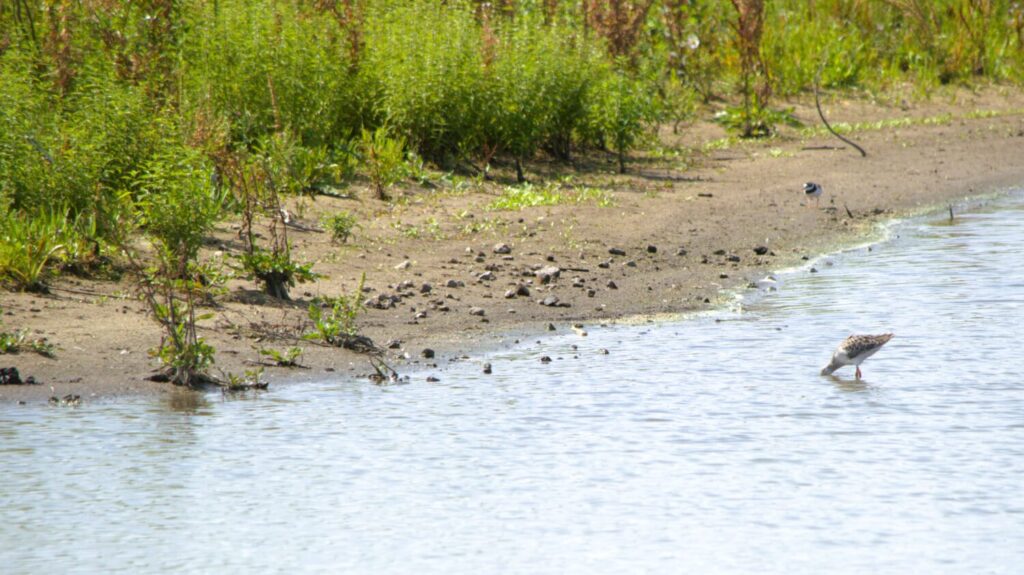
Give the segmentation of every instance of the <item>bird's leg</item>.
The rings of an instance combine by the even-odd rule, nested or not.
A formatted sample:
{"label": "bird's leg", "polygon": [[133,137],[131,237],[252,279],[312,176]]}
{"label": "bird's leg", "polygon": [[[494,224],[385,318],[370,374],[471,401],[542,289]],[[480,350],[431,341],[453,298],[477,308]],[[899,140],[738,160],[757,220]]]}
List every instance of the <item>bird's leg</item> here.
{"label": "bird's leg", "polygon": [[856,373],[855,375],[857,380],[860,380],[862,376],[862,373],[859,367],[860,366],[856,367]]}

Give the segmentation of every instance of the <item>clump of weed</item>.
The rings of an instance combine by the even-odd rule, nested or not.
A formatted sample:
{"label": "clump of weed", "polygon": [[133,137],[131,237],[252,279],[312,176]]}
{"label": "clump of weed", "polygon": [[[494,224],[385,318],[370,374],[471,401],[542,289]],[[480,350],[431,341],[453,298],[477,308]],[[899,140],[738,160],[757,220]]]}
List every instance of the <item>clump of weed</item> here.
{"label": "clump of weed", "polygon": [[359,335],[357,321],[359,316],[365,309],[362,298],[366,275],[363,273],[356,288],[350,295],[343,295],[311,303],[308,309],[308,314],[312,324],[312,331],[304,335],[304,339],[323,342],[329,345],[362,351],[375,351],[376,347],[370,339]]}
{"label": "clump of weed", "polygon": [[322,218],[322,223],[331,234],[332,241],[339,243],[346,243],[353,233],[358,224],[356,216],[347,211],[342,211]]}

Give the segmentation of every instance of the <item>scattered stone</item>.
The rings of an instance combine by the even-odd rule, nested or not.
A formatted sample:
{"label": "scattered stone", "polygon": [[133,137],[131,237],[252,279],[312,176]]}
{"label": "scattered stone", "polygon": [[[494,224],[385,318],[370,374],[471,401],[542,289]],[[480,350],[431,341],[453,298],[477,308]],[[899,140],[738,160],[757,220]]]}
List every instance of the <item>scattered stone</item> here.
{"label": "scattered stone", "polygon": [[765,246],[758,246],[753,248],[753,251],[758,255],[764,255],[768,253],[769,249]]}
{"label": "scattered stone", "polygon": [[555,257],[554,254],[550,254],[550,253],[545,256],[546,261],[550,262],[554,262],[555,261]]}
{"label": "scattered stone", "polygon": [[727,257],[727,260],[731,262],[740,262],[741,260],[740,256],[736,255],[731,255]]}
{"label": "scattered stone", "polygon": [[426,379],[427,382],[433,383],[440,382],[440,379],[434,376],[428,376]]}
{"label": "scattered stone", "polygon": [[409,260],[405,260],[395,266],[394,265],[394,269],[399,270],[405,270],[410,268],[412,264]]}
{"label": "scattered stone", "polygon": [[609,280],[606,285],[609,289],[618,289],[617,285],[613,280]]}
{"label": "scattered stone", "polygon": [[465,283],[460,280],[451,279],[446,282],[446,287],[451,288],[460,288],[465,287]]}
{"label": "scattered stone", "polygon": [[427,318],[428,316],[427,312],[423,311],[422,311],[415,314],[414,319],[418,320]]}
{"label": "scattered stone", "polygon": [[711,193],[706,193],[702,192],[697,194],[699,198],[700,197],[709,198],[713,197],[713,194]]}
{"label": "scattered stone", "polygon": [[598,262],[598,267],[601,268],[606,269],[610,267],[611,262],[609,261],[603,261],[599,263]]}
{"label": "scattered stone", "polygon": [[724,273],[720,273],[719,276],[720,279],[726,279],[729,277],[728,274]]}
{"label": "scattered stone", "polygon": [[477,279],[481,281],[492,281],[497,278],[494,273],[490,271],[486,271],[478,275]]}
{"label": "scattered stone", "polygon": [[504,296],[505,299],[512,299],[516,297],[518,292],[514,289],[509,289],[505,291]]}
{"label": "scattered stone", "polygon": [[483,308],[477,307],[471,307],[469,311],[469,314],[475,316],[484,316],[486,312]]}
{"label": "scattered stone", "polygon": [[423,284],[422,284],[419,291],[423,294],[428,294],[432,292],[433,288],[433,286],[429,283],[425,283]]}
{"label": "scattered stone", "polygon": [[712,254],[721,256],[726,254],[726,251],[723,249],[719,249],[715,251]]}
{"label": "scattered stone", "polygon": [[558,306],[559,302],[559,298],[554,295],[549,295],[540,301],[541,305],[551,307]]}
{"label": "scattered stone", "polygon": [[588,297],[595,297],[597,292],[596,291],[595,289],[591,288],[589,289],[588,289],[586,293]]}
{"label": "scattered stone", "polygon": [[516,295],[524,297],[529,297],[531,293],[529,287],[525,284],[518,284],[516,288]]}
{"label": "scattered stone", "polygon": [[385,347],[389,349],[401,349],[402,341],[398,339],[392,339],[385,342]]}
{"label": "scattered stone", "polygon": [[[572,325],[573,331],[578,335],[585,338],[588,334],[583,325],[578,323]],[[574,350],[577,346],[573,346]]]}
{"label": "scattered stone", "polygon": [[9,367],[7,368],[0,368],[0,385],[21,385],[27,382],[22,380],[16,367]]}
{"label": "scattered stone", "polygon": [[553,360],[548,356],[543,356],[540,358],[540,362],[543,363],[549,363]]}
{"label": "scattered stone", "polygon": [[399,291],[404,291],[410,289],[414,286],[414,282],[411,280],[405,280],[398,284],[396,289]]}
{"label": "scattered stone", "polygon": [[492,374],[492,367],[490,363],[484,363],[483,366],[483,373],[486,374]]}
{"label": "scattered stone", "polygon": [[681,247],[676,250],[675,255],[678,256],[685,256],[689,253],[688,252],[687,250]]}
{"label": "scattered stone", "polygon": [[549,323],[547,327],[547,330],[550,331],[556,331],[556,328],[553,323]]}
{"label": "scattered stone", "polygon": [[600,348],[598,351],[599,354],[605,355],[609,355],[609,350],[605,348]]}
{"label": "scattered stone", "polygon": [[624,263],[626,264],[623,264],[627,267],[636,267],[637,265],[635,261],[631,260]]}
{"label": "scattered stone", "polygon": [[811,267],[809,271],[811,272],[809,273],[818,273],[818,271],[815,267]]}
{"label": "scattered stone", "polygon": [[435,357],[435,352],[433,349],[429,348],[424,348],[421,352],[421,356],[425,359],[431,359]]}
{"label": "scattered stone", "polygon": [[655,245],[648,245],[646,249],[648,253],[652,254],[657,253],[658,249]]}
{"label": "scattered stone", "polygon": [[51,405],[60,406],[76,406],[81,403],[81,399],[79,395],[75,394],[68,394],[61,398],[52,395],[47,402]]}
{"label": "scattered stone", "polygon": [[511,248],[508,244],[504,243],[497,243],[493,248],[493,252],[496,254],[508,254],[512,252]]}
{"label": "scattered stone", "polygon": [[382,293],[375,297],[369,298],[364,301],[364,306],[370,308],[382,310],[392,309],[397,303],[401,301],[401,297]]}
{"label": "scattered stone", "polygon": [[619,248],[613,247],[608,250],[609,254],[619,256],[625,256],[626,252]]}
{"label": "scattered stone", "polygon": [[548,284],[553,280],[558,278],[560,275],[561,269],[555,266],[545,266],[536,271],[535,275],[542,284]]}
{"label": "scattered stone", "polygon": [[442,304],[437,307],[438,312],[439,311],[444,312],[448,312],[450,311],[450,307],[446,304]]}

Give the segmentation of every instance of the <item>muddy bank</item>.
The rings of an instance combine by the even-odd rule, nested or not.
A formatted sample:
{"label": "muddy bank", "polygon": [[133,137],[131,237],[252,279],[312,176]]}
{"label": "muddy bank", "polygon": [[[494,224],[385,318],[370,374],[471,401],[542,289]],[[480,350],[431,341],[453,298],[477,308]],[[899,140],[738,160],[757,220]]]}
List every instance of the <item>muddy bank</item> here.
{"label": "muddy bank", "polygon": [[[836,123],[917,118],[857,133],[854,138],[869,151],[866,158],[825,136],[802,137],[794,131],[767,142],[722,145],[719,128],[710,124],[693,125],[680,136],[662,133],[663,149],[634,161],[630,175],[616,175],[614,158],[599,156],[582,159],[577,170],[540,163],[530,175],[539,189],[559,175],[572,175],[559,189],[573,198],[572,202],[513,210],[496,205],[511,174],[499,168],[497,182],[451,181],[398,191],[394,205],[373,200],[371,193],[356,186],[350,199],[322,197],[295,203],[292,209],[307,230],[291,230],[294,255],[328,277],[293,289],[294,302],[267,300],[250,281],[232,280],[201,332],[217,350],[217,366],[236,373],[255,367],[261,348],[303,347],[302,368],[265,368],[271,385],[370,372],[364,356],[298,339],[309,329],[306,307],[314,296],[351,293],[365,271],[369,307],[359,321],[364,333],[382,346],[390,341],[389,360],[400,371],[410,362],[441,365],[474,349],[513,341],[514,334],[541,333],[549,323],[564,331],[574,322],[590,323],[634,315],[684,312],[714,305],[721,292],[868,234],[879,221],[1024,183],[1024,97],[1017,93],[989,91],[906,110],[856,102],[833,102],[827,111]],[[87,401],[126,394],[166,393],[170,386],[146,381],[156,365],[146,352],[160,342],[160,332],[133,297],[131,284],[63,277],[49,295],[0,293],[4,330],[25,329],[57,346],[55,359],[28,353],[0,355],[0,367],[16,367],[23,378],[34,377],[38,385],[0,385],[0,401],[42,401],[75,393]],[[333,244],[329,234],[315,231],[320,216],[342,210],[357,213],[363,224],[349,244]],[[237,244],[233,222],[225,222],[204,256],[215,258],[231,253]],[[819,209],[807,206],[800,186],[809,179],[825,186]],[[812,106],[797,105],[797,115],[810,124],[815,120]],[[425,347],[436,351],[433,358],[422,357]]]}

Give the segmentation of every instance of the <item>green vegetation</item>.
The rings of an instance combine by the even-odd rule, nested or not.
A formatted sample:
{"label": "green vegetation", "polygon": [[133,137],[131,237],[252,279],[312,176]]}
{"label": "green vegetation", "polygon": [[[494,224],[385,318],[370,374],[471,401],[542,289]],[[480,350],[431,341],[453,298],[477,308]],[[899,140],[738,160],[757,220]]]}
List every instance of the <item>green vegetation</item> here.
{"label": "green vegetation", "polygon": [[[17,1],[0,3],[0,284],[9,289],[43,291],[57,273],[105,274],[127,269],[136,275],[166,339],[157,353],[184,384],[211,365],[214,352],[196,336],[194,301],[209,300],[212,273],[202,262],[202,248],[223,218],[241,219],[244,254],[236,254],[244,272],[274,297],[287,299],[289,286],[314,278],[310,265],[291,259],[286,201],[367,182],[381,201],[402,181],[432,190],[426,163],[448,173],[437,180],[457,192],[469,173],[481,183],[497,167],[512,166],[521,185],[537,160],[561,162],[590,154],[614,153],[620,172],[658,124],[669,123],[677,131],[695,114],[725,108],[719,119],[739,137],[767,136],[790,119],[777,100],[808,91],[819,76],[822,90],[857,90],[870,95],[926,95],[941,84],[1024,83],[1024,7],[1012,0],[581,0],[526,0],[492,3],[469,0],[161,0]],[[540,182],[505,190],[491,210],[589,200],[608,206],[608,194],[584,189],[563,190]],[[357,300],[318,316],[328,337],[335,321],[346,334]],[[336,241],[345,242],[359,222],[340,215],[325,222]],[[265,226],[269,238],[260,242],[255,226]]]}
{"label": "green vegetation", "polygon": [[353,293],[347,296],[343,295],[325,300],[322,305],[317,302],[311,303],[308,310],[309,318],[313,323],[313,331],[303,336],[306,340],[321,341],[329,345],[341,347],[347,347],[358,334],[357,320],[364,307],[362,298],[365,279],[365,272],[361,277],[360,281]]}
{"label": "green vegetation", "polygon": [[277,367],[300,367],[298,361],[303,353],[302,349],[298,347],[292,347],[284,351],[280,351],[269,348],[258,350],[260,355],[268,359]]}
{"label": "green vegetation", "polygon": [[322,218],[321,223],[330,231],[333,242],[346,243],[353,233],[355,228],[359,227],[356,216],[347,211],[342,211]]}
{"label": "green vegetation", "polygon": [[[29,339],[27,331],[23,330],[12,332],[0,331],[0,354],[17,353],[26,350],[35,352],[46,357],[55,357],[55,347],[42,338]],[[0,319],[0,328],[2,328],[2,319]],[[0,314],[2,314],[2,308],[0,308]]]}
{"label": "green vegetation", "polygon": [[532,184],[525,184],[518,186],[509,186],[504,188],[500,197],[492,202],[487,206],[489,210],[497,210],[517,211],[528,207],[561,205],[562,204],[579,204],[591,201],[595,202],[599,207],[609,207],[615,204],[609,192],[593,188],[552,182],[540,187]]}

